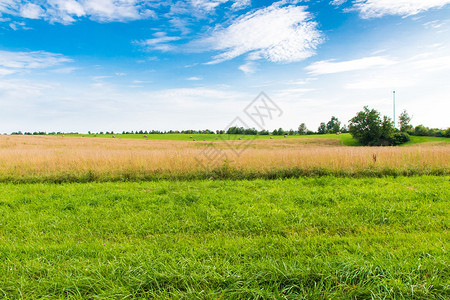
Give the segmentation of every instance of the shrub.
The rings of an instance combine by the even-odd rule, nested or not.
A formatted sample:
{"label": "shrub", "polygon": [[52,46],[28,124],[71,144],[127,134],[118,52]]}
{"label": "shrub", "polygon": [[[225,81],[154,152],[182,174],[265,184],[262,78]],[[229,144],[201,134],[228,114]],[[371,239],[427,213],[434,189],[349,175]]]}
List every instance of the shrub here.
{"label": "shrub", "polygon": [[410,137],[407,133],[403,132],[396,132],[394,133],[393,133],[390,139],[391,145],[398,145],[403,144],[409,141],[410,141]]}
{"label": "shrub", "polygon": [[429,133],[429,129],[426,127],[422,125],[419,125],[415,127],[414,131],[414,135],[419,136],[427,136]]}

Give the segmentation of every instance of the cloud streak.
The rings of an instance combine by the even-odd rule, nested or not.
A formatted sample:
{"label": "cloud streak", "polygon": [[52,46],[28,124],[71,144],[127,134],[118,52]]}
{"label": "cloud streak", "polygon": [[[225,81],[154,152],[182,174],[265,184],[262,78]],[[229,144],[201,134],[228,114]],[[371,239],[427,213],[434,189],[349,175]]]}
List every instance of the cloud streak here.
{"label": "cloud streak", "polygon": [[13,73],[21,70],[32,69],[47,68],[62,64],[67,62],[71,62],[72,60],[60,54],[51,53],[43,51],[22,52],[0,51],[0,68],[3,68],[3,72],[0,73]]}
{"label": "cloud streak", "polygon": [[153,7],[157,6],[157,1],[119,0],[49,0],[45,1],[35,0],[28,1],[16,0],[2,0],[0,3],[0,14],[5,14],[22,17],[26,19],[43,19],[53,23],[58,23],[69,24],[74,22],[79,18],[85,17],[100,22],[111,22],[116,21],[123,22],[133,20],[143,19],[156,16]]}
{"label": "cloud streak", "polygon": [[435,8],[441,8],[446,5],[450,4],[450,0],[394,0],[396,1],[388,0],[356,0],[351,10],[355,10],[359,12],[362,18],[374,18],[381,17],[387,15],[393,15],[408,16],[413,15]]}
{"label": "cloud streak", "polygon": [[266,8],[250,13],[238,18],[229,27],[216,26],[214,30],[206,37],[192,42],[190,46],[197,49],[219,51],[221,53],[213,57],[209,64],[214,64],[233,59],[239,56],[247,54],[247,60],[253,60],[263,59],[273,62],[285,63],[299,61],[314,55],[318,45],[322,43],[322,36],[317,27],[317,23],[311,20],[312,16],[306,11],[306,7],[293,5],[283,6],[284,1],[280,1]]}
{"label": "cloud streak", "polygon": [[384,67],[392,65],[397,62],[384,56],[372,56],[353,60],[337,62],[333,60],[329,60],[319,61],[314,63],[310,65],[305,68],[310,74],[316,75],[320,75],[337,73],[353,71],[362,70],[377,67]]}

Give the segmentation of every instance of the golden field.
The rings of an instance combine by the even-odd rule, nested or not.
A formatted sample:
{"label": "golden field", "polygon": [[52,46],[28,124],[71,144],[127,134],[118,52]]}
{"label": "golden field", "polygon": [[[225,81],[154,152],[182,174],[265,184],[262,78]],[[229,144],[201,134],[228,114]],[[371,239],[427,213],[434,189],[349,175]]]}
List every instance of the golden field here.
{"label": "golden field", "polygon": [[341,145],[337,139],[271,139],[248,141],[217,141],[211,142],[143,140],[129,139],[111,139],[51,136],[0,136],[0,181],[82,181],[133,180],[161,178],[234,177],[268,177],[305,175],[324,174],[350,175],[367,174],[381,175],[448,174],[450,169],[450,147],[449,143],[435,144],[420,144],[402,147],[350,147]]}

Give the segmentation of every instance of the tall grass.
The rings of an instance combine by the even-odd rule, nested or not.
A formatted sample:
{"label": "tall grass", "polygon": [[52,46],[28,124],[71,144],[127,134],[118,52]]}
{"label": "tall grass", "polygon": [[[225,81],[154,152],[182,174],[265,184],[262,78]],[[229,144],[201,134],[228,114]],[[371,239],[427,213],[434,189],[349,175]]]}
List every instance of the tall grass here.
{"label": "tall grass", "polygon": [[[125,139],[91,139],[66,137],[0,136],[0,182],[46,182],[101,181],[169,179],[233,178],[237,179],[250,178],[273,178],[318,175],[365,176],[439,174],[450,174],[450,145],[416,145],[405,147],[350,147],[342,146],[337,139],[300,139],[212,142],[135,140]],[[207,153],[221,154],[213,160]],[[241,154],[236,154],[237,149]]]}

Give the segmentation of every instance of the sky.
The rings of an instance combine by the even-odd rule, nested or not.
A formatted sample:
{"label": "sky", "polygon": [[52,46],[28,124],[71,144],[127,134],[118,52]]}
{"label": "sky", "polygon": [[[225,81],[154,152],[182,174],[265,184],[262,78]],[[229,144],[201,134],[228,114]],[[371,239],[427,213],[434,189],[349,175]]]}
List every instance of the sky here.
{"label": "sky", "polygon": [[264,125],[265,129],[295,129],[303,122],[312,131],[335,115],[344,124],[366,105],[379,111],[384,115],[393,116],[393,91],[396,90],[396,116],[404,109],[412,116],[412,124],[446,129],[450,124],[450,0],[309,0],[254,1],[248,0],[38,0],[0,0],[0,133],[39,131],[85,132],[146,130],[225,129],[238,118],[250,127],[257,127],[246,117],[245,109],[263,91],[282,111]]}

